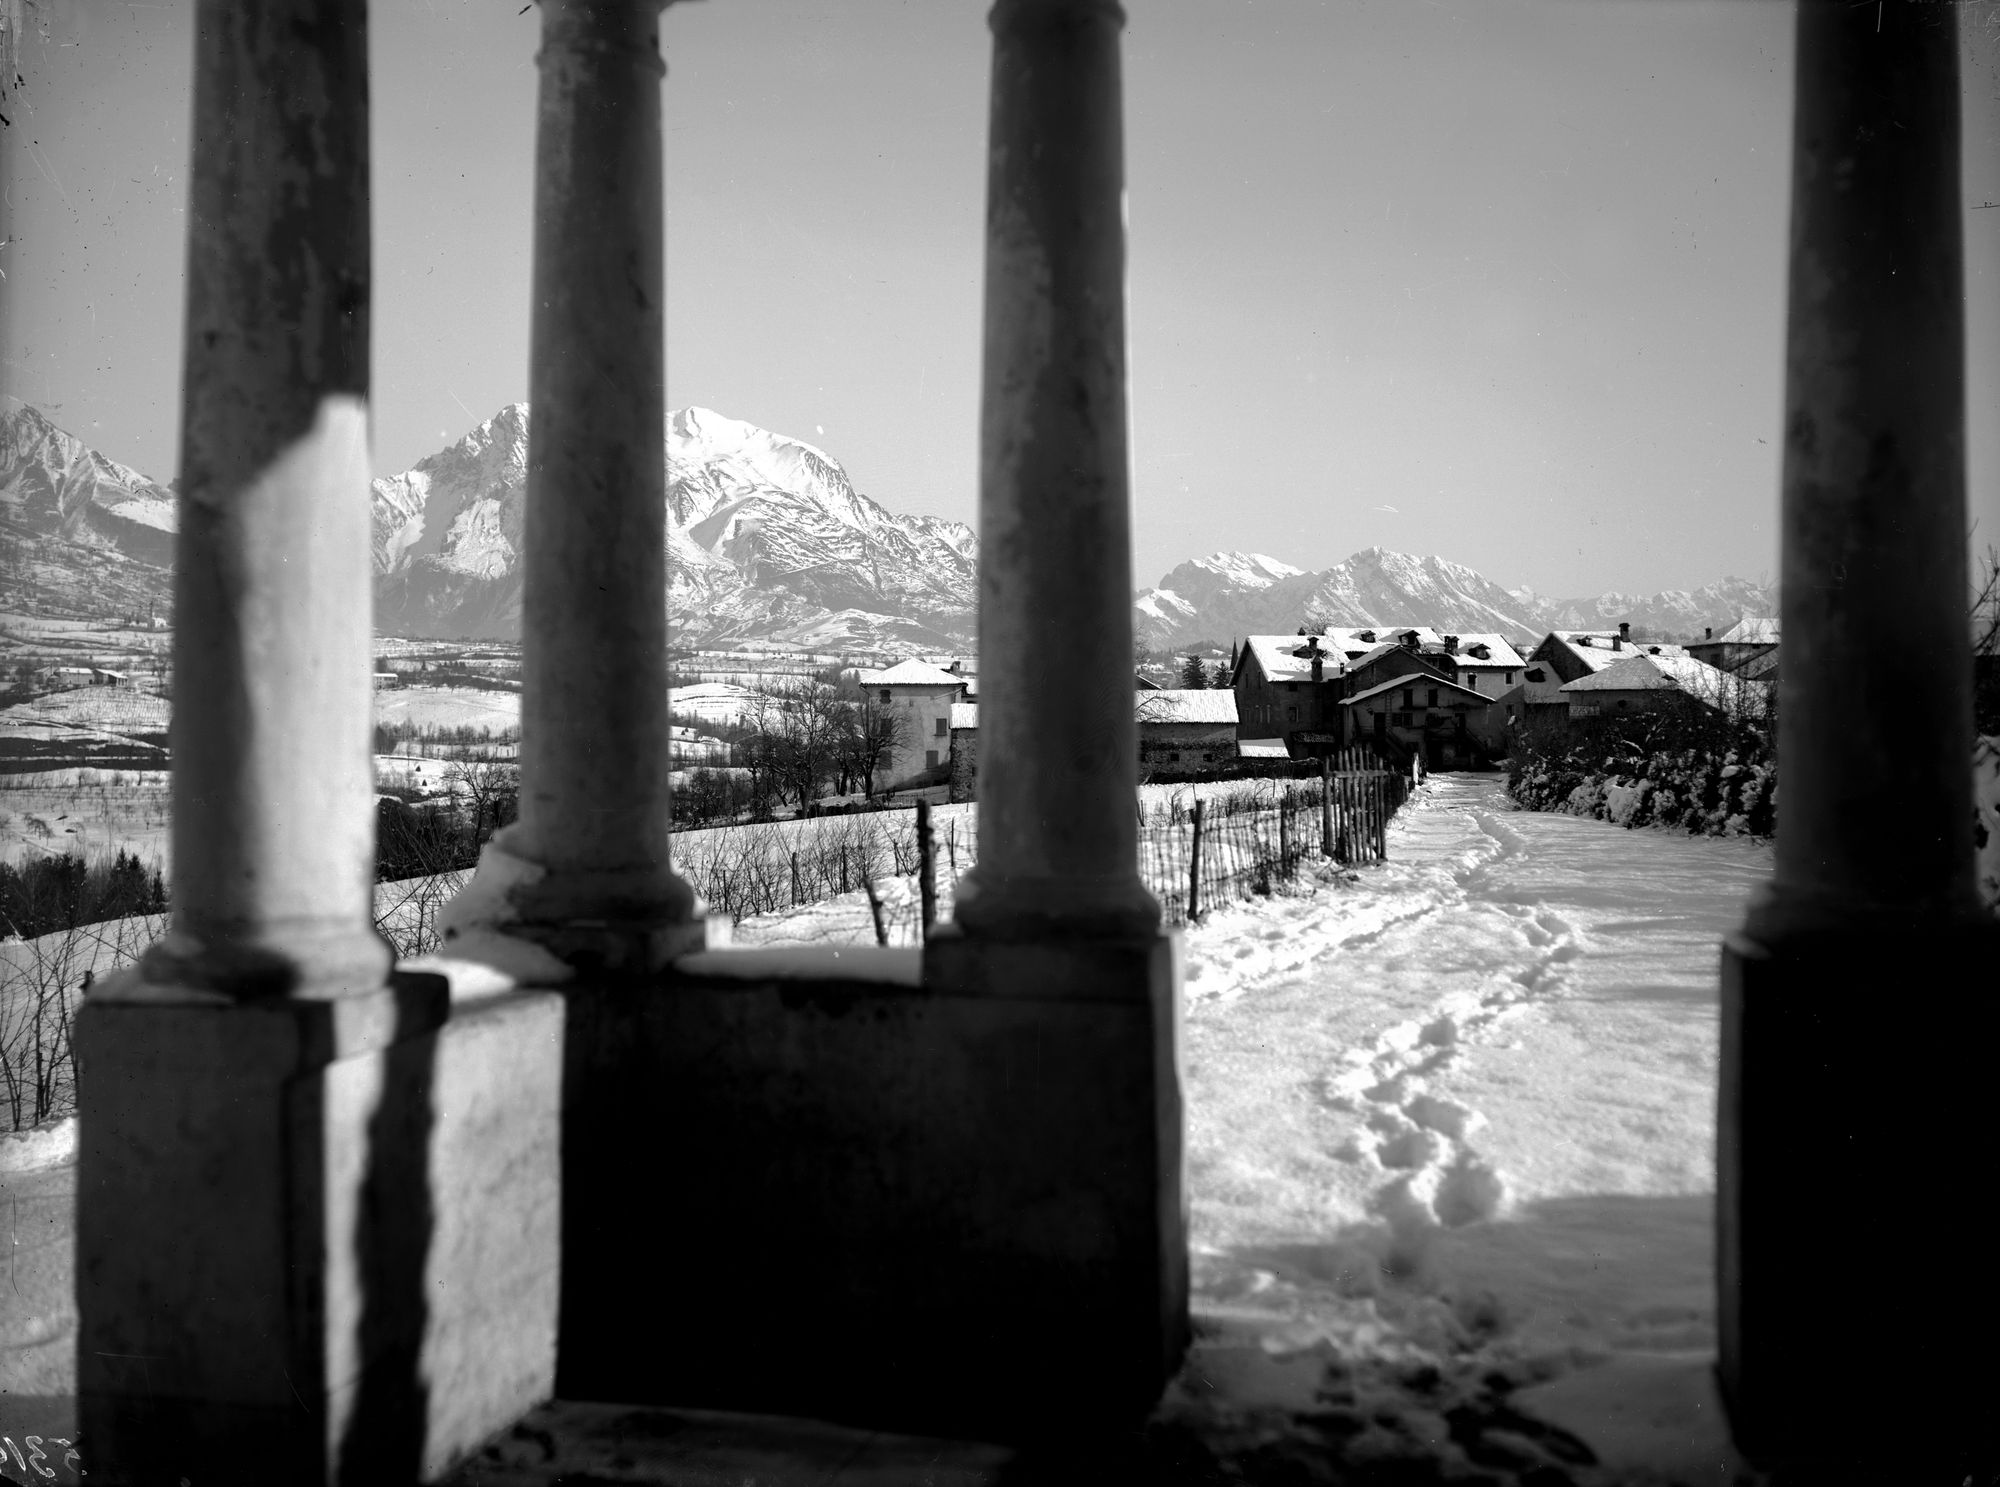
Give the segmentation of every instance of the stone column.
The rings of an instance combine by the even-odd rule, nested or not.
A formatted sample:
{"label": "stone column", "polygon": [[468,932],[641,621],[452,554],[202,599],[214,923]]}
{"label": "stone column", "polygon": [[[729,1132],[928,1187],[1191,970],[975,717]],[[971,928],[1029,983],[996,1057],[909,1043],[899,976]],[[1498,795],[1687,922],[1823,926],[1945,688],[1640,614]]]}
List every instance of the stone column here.
{"label": "stone column", "polygon": [[[1881,1480],[1921,1481],[1932,1466],[1960,1479],[1954,1451],[1991,1432],[2000,1379],[1988,1341],[1998,1316],[1987,1241],[1956,1212],[1970,1174],[1986,1167],[1990,1044],[2000,927],[1978,914],[1972,868],[1958,75],[1954,9],[1895,0],[1879,6],[1808,0],[1799,5],[1782,524],[1781,792],[1774,878],[1725,947],[1718,1150],[1718,1247],[1722,1385],[1740,1445],[1770,1463],[1872,1460]],[[1858,1358],[1881,1358],[1864,1410],[1853,1408],[1850,1369]],[[1949,1300],[1896,1296],[1944,1284]]]}
{"label": "stone column", "polygon": [[659,26],[662,0],[543,0],[531,337],[529,469],[525,529],[522,781],[519,822],[502,836],[502,850],[530,864],[536,876],[509,893],[520,928],[568,958],[608,966],[654,966],[703,939],[694,893],[670,868],[664,445],[663,236]]}
{"label": "stone column", "polygon": [[980,860],[957,890],[956,920],[971,937],[1012,940],[1040,935],[1145,936],[1157,930],[1160,910],[1137,876],[1134,795],[1136,785],[1124,308],[1124,213],[1119,36],[1125,18],[1116,0],[999,0],[989,17],[994,39],[989,151],[981,464],[980,663],[981,667]]}
{"label": "stone column", "polygon": [[979,1340],[980,1366],[1043,1381],[1049,1325],[1063,1332],[1078,1367],[1047,1393],[1067,1416],[1107,1421],[1149,1405],[1178,1365],[1189,1334],[1178,936],[1160,931],[1160,909],[1138,875],[1124,310],[1124,234],[1119,43],[1124,14],[1114,0],[1000,0],[994,5],[981,464],[979,862],[956,889],[955,923],[940,926],[922,949],[927,1021],[970,1055],[976,1076],[951,1083],[950,1109],[978,1110],[976,1132],[921,1182],[922,1193],[972,1195],[978,1216],[930,1230],[952,1235],[943,1262],[960,1290],[936,1312],[966,1317],[948,1329]]}
{"label": "stone column", "polygon": [[77,1025],[81,1134],[77,1213],[77,1397],[92,1481],[411,1479],[422,1451],[426,1400],[414,1363],[428,1298],[422,1279],[432,1211],[426,1181],[430,1051],[446,1010],[441,986],[421,978],[389,985],[390,950],[372,928],[373,824],[368,390],[370,289],[366,35],[363,11],[335,0],[202,0],[196,19],[175,624],[173,921],[139,968],[108,978],[85,1000]]}
{"label": "stone column", "polygon": [[[206,988],[231,997],[324,996],[382,984],[391,953],[372,927],[373,834],[369,374],[369,236],[365,30],[360,20],[302,0],[274,8],[209,2],[202,9],[196,80],[196,145],[190,178],[180,497],[175,569],[173,755],[173,916],[170,934],[145,960],[149,981]],[[308,37],[292,50],[291,24]]]}

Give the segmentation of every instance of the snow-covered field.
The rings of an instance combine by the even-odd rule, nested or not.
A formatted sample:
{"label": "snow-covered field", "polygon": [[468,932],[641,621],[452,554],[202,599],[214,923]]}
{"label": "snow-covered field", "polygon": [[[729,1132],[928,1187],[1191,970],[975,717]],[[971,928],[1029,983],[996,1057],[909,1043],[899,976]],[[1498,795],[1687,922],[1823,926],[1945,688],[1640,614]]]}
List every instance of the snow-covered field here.
{"label": "snow-covered field", "polygon": [[375,721],[380,724],[404,723],[418,727],[490,729],[495,735],[520,728],[521,697],[518,693],[480,688],[409,686],[378,691],[374,696]]}

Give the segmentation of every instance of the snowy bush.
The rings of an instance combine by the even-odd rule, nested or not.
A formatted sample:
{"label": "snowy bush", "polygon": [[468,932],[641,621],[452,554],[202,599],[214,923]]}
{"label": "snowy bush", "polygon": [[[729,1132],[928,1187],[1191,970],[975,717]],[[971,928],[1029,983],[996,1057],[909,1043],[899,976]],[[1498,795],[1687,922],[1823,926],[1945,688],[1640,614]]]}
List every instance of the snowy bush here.
{"label": "snowy bush", "polygon": [[1630,827],[1657,826],[1706,835],[1771,835],[1775,827],[1776,766],[1773,731],[1767,719],[1730,718],[1709,709],[1593,719],[1543,721],[1520,731],[1513,740],[1508,759],[1510,796],[1529,809],[1568,813]]}

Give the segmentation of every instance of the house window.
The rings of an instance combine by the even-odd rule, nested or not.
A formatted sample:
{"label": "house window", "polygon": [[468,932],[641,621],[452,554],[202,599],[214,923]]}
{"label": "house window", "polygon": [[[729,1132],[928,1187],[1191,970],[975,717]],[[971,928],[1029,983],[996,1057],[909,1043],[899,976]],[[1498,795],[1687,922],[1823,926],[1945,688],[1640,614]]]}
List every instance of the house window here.
{"label": "house window", "polygon": [[946,735],[948,731],[948,726],[947,719],[940,715],[935,721],[935,734],[941,737]]}
{"label": "house window", "polygon": [[1401,728],[1408,728],[1414,726],[1411,713],[1395,713],[1393,720],[1394,725]]}
{"label": "house window", "polygon": [[1404,709],[1410,709],[1414,707],[1414,689],[1404,689],[1402,695]]}
{"label": "house window", "polygon": [[1181,758],[1181,751],[1170,751],[1167,756],[1170,762],[1179,762]]}
{"label": "house window", "polygon": [[934,768],[938,765],[939,759],[939,754],[936,749],[926,750],[926,768]]}
{"label": "house window", "polygon": [[1429,688],[1427,696],[1427,706],[1431,707],[1435,707],[1439,706],[1439,690],[1435,688]]}
{"label": "house window", "polygon": [[891,694],[889,690],[885,688],[880,690],[879,698],[882,704],[888,704],[891,700]]}
{"label": "house window", "polygon": [[1378,737],[1386,735],[1387,716],[1379,711],[1372,714],[1374,734]]}
{"label": "house window", "polygon": [[1511,686],[1514,681],[1514,673],[1508,670],[1504,675],[1504,683]]}
{"label": "house window", "polygon": [[1286,710],[1286,718],[1288,722],[1295,722],[1297,717],[1297,711],[1296,707],[1288,707]]}

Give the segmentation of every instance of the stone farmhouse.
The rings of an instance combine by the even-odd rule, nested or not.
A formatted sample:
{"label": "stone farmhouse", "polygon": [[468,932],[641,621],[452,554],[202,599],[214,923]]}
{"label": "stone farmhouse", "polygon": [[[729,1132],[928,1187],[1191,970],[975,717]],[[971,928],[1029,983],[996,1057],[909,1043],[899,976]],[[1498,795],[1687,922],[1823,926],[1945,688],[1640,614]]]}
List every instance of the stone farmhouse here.
{"label": "stone farmhouse", "polygon": [[969,678],[957,669],[948,670],[914,658],[883,670],[865,670],[856,674],[860,687],[898,720],[895,744],[884,764],[881,778],[890,789],[910,784],[949,764],[953,707],[968,695]]}
{"label": "stone farmhouse", "polygon": [[1353,743],[1370,743],[1392,760],[1421,756],[1430,769],[1451,769],[1485,761],[1501,742],[1489,721],[1493,711],[1492,700],[1475,691],[1427,671],[1406,672],[1360,690],[1340,702],[1346,719],[1344,738]]}

